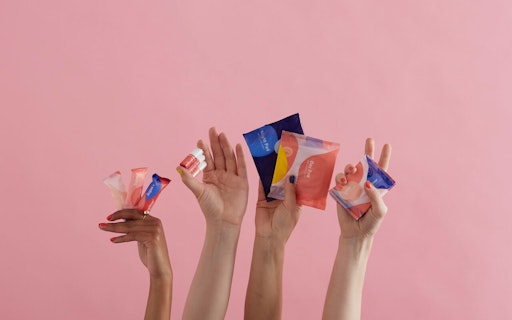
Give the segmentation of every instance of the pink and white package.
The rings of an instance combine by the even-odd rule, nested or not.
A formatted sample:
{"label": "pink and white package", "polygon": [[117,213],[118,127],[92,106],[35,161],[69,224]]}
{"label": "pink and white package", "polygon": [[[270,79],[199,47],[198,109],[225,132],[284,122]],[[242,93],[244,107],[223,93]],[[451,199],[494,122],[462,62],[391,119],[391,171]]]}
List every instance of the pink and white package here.
{"label": "pink and white package", "polygon": [[144,193],[142,193],[144,181],[148,170],[148,168],[134,168],[132,172],[130,184],[127,192],[121,177],[121,171],[116,171],[102,181],[110,188],[117,210],[134,208],[144,211],[147,213],[151,210],[161,192],[172,180],[157,175],[156,173],[152,175],[152,181]]}
{"label": "pink and white package", "polygon": [[359,220],[367,211],[371,206],[370,200],[364,191],[364,185],[366,181],[371,182],[374,187],[383,195],[387,193],[395,184],[394,179],[382,169],[366,154],[356,166],[357,171],[353,174],[347,174],[346,177],[347,183],[343,185],[338,184],[328,192],[339,204],[345,208],[354,219]]}

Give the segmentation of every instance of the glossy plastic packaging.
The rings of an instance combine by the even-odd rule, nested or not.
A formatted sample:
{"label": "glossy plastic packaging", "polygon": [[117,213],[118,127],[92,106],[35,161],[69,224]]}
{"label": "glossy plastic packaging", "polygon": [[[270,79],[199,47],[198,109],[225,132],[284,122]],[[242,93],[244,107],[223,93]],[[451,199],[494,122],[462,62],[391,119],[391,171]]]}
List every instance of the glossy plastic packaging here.
{"label": "glossy plastic packaging", "polygon": [[297,113],[275,122],[263,126],[247,133],[243,134],[245,140],[249,148],[259,176],[263,186],[264,191],[268,202],[274,199],[268,195],[271,187],[277,158],[278,149],[282,131],[285,130],[291,132],[302,134],[304,133],[301,124],[299,114]]}
{"label": "glossy plastic packaging", "polygon": [[160,194],[170,182],[170,179],[164,178],[159,176],[155,173],[152,177],[152,181],[146,190],[137,207],[141,210],[145,212],[151,210],[157,199]]}
{"label": "glossy plastic packaging", "polygon": [[366,154],[361,161],[356,166],[356,172],[353,174],[346,174],[347,183],[343,185],[338,184],[329,191],[330,195],[352,215],[358,221],[368,210],[371,206],[370,200],[364,190],[364,185],[366,181],[370,181],[375,188],[383,195],[387,193],[395,184],[395,181],[368,156]]}
{"label": "glossy plastic packaging", "polygon": [[142,168],[138,168],[132,169],[131,178],[125,203],[123,208],[136,208],[141,198],[144,182],[149,168],[144,167]]}
{"label": "glossy plastic packaging", "polygon": [[133,208],[148,212],[152,208],[161,192],[172,180],[161,177],[156,174],[153,174],[152,181],[142,196],[140,191],[143,189],[144,179],[147,172],[147,168],[137,168],[132,170],[132,173],[128,196],[121,178],[121,172],[117,171],[113,173],[103,180],[103,181],[110,189],[115,202],[117,210]]}
{"label": "glossy plastic packaging", "polygon": [[303,205],[325,210],[326,204],[326,200],[329,190],[336,160],[340,147],[338,143],[326,141],[319,139],[299,134],[283,131],[276,164],[269,196],[276,199],[284,199],[285,190],[284,185],[291,175],[295,175],[296,193],[297,204]]}
{"label": "glossy plastic packaging", "polygon": [[127,195],[125,187],[121,178],[121,171],[116,171],[103,180],[103,183],[108,186],[110,190],[116,206],[116,209],[120,210],[124,208],[124,206]]}

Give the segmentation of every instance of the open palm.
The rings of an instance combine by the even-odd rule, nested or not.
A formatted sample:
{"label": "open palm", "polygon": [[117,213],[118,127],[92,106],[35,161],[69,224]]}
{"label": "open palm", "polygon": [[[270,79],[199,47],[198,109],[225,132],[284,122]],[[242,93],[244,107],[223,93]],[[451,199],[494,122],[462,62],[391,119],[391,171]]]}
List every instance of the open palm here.
{"label": "open palm", "polygon": [[182,180],[195,195],[207,221],[214,222],[224,222],[235,225],[240,225],[247,207],[248,189],[248,184],[245,160],[242,148],[240,144],[236,144],[236,155],[224,133],[217,134],[215,127],[209,130],[209,136],[211,148],[211,152],[206,144],[201,139],[196,145],[204,151],[205,159],[207,165],[203,174],[203,181],[201,182],[196,179],[187,171],[180,167],[178,170],[182,175]]}

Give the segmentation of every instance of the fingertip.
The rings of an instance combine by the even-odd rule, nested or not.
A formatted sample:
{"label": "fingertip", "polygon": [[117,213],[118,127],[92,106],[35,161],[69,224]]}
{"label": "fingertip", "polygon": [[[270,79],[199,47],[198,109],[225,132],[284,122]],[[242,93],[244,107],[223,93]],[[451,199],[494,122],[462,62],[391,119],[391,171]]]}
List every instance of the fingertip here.
{"label": "fingertip", "polygon": [[209,132],[210,136],[216,136],[218,135],[217,130],[215,126],[211,126],[213,127],[210,127]]}
{"label": "fingertip", "polygon": [[344,171],[345,175],[349,174],[353,174],[357,172],[356,166],[355,166],[351,164],[347,164]]}
{"label": "fingertip", "polygon": [[181,172],[180,176],[183,183],[189,190],[191,190],[196,197],[201,193],[202,187],[202,183],[195,178],[187,169],[180,166],[175,169],[177,170],[179,174],[181,170]]}
{"label": "fingertip", "polygon": [[239,153],[243,155],[244,153],[243,148],[241,143],[237,143],[235,146],[235,150]]}
{"label": "fingertip", "polygon": [[286,184],[285,182],[285,197],[284,201],[290,206],[295,206],[296,204],[296,176],[294,175],[290,175]]}
{"label": "fingertip", "polygon": [[364,182],[364,189],[366,194],[369,198],[373,206],[374,205],[378,205],[382,204],[382,198],[380,193],[376,187],[369,181]]}
{"label": "fingertip", "polygon": [[186,168],[179,166],[176,169],[177,173],[179,174],[182,179],[183,183],[184,182],[192,177],[191,173]]}
{"label": "fingertip", "polygon": [[364,186],[364,188],[365,192],[370,199],[372,203],[377,200],[375,192],[376,190],[372,183],[369,181],[365,181]]}
{"label": "fingertip", "polygon": [[374,150],[375,142],[373,138],[370,137],[366,139],[365,146],[365,154],[371,157],[372,159],[374,156]]}

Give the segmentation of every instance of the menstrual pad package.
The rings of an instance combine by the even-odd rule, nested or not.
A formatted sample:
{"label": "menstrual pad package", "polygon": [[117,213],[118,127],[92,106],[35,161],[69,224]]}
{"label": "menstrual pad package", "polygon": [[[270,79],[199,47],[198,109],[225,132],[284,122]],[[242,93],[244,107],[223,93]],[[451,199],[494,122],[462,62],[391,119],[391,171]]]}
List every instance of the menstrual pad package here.
{"label": "menstrual pad package", "polygon": [[247,133],[243,134],[246,142],[249,148],[263,186],[264,191],[268,201],[274,200],[269,195],[270,189],[274,173],[281,134],[283,130],[296,133],[303,134],[303,131],[298,113],[272,123],[268,124]]}
{"label": "menstrual pad package", "polygon": [[283,131],[272,183],[269,196],[276,199],[284,199],[285,191],[284,186],[290,175],[295,175],[296,193],[297,204],[304,205],[324,210],[326,206],[326,199],[328,194],[336,159],[339,151],[340,146],[338,143],[326,141],[294,133]]}
{"label": "menstrual pad package", "polygon": [[117,210],[133,208],[148,212],[151,210],[161,192],[172,180],[160,176],[156,173],[152,175],[152,180],[144,193],[142,193],[144,181],[147,172],[147,168],[137,168],[132,170],[131,181],[127,192],[122,180],[120,171],[116,171],[102,181],[110,188],[114,202],[115,200]]}
{"label": "menstrual pad package", "polygon": [[330,190],[330,195],[352,215],[357,220],[363,216],[371,206],[370,200],[364,190],[364,185],[366,181],[370,181],[375,188],[383,195],[395,185],[395,181],[383,170],[366,154],[361,161],[356,166],[356,172],[353,174],[346,174],[347,183],[343,185],[339,184]]}

